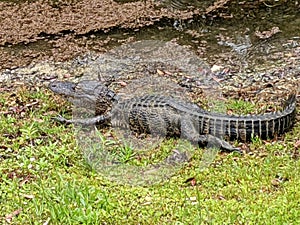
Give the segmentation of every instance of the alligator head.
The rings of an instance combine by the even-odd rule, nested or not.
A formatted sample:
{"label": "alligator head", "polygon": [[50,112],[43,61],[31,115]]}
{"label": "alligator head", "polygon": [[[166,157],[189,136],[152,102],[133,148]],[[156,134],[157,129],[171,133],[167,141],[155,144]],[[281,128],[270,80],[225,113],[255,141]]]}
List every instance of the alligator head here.
{"label": "alligator head", "polygon": [[112,103],[118,100],[118,98],[115,93],[106,86],[101,82],[96,80],[83,80],[77,83],[66,81],[54,81],[49,84],[48,88],[55,93],[60,95],[67,99],[70,102],[74,104],[74,106],[94,110],[97,115],[102,114],[107,111],[111,107]]}

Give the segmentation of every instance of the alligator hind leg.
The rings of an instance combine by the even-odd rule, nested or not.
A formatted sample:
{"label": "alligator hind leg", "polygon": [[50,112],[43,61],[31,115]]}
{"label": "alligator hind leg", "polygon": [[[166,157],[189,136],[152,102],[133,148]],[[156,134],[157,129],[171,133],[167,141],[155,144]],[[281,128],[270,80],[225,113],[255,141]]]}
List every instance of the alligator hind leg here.
{"label": "alligator hind leg", "polygon": [[225,141],[219,138],[208,134],[209,135],[199,135],[198,143],[200,147],[201,146],[206,147],[204,146],[220,148],[222,150],[230,152],[237,152],[242,153],[240,149],[240,148],[233,147],[232,145]]}
{"label": "alligator hind leg", "polygon": [[191,119],[187,118],[181,120],[181,136],[186,139],[190,141],[194,144],[198,144],[200,148],[201,147],[213,147],[218,148],[224,151],[233,152],[237,152],[242,153],[240,149],[234,147],[227,142],[217,137],[208,134],[204,135],[200,135],[198,130],[195,127]]}

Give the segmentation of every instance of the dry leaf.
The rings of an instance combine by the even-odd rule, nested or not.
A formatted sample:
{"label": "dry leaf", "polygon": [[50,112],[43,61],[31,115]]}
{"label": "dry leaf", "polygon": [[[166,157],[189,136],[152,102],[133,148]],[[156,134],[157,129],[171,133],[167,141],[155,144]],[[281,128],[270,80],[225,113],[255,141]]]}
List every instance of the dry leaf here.
{"label": "dry leaf", "polygon": [[123,81],[119,81],[121,82],[117,82],[122,86],[127,86],[127,83]]}
{"label": "dry leaf", "polygon": [[18,215],[19,215],[22,210],[23,209],[19,209],[17,210],[16,210],[9,214],[5,216],[5,220],[9,223],[11,223],[13,217],[17,216]]}
{"label": "dry leaf", "polygon": [[294,148],[298,149],[300,145],[300,140],[297,140],[294,144]]}
{"label": "dry leaf", "polygon": [[24,197],[27,199],[33,199],[34,197],[34,195],[27,194],[23,194],[23,198]]}
{"label": "dry leaf", "polygon": [[162,75],[161,76],[165,74],[164,72],[158,69],[157,70],[158,75]]}

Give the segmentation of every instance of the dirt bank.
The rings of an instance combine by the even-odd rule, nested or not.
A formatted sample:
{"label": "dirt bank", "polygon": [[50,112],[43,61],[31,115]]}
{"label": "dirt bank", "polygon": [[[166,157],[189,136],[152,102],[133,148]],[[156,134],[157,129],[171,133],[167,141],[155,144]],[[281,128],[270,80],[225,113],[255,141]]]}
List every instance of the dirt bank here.
{"label": "dirt bank", "polygon": [[[136,32],[141,28],[155,24],[164,23],[172,24],[177,19],[185,20],[197,17],[205,17],[210,21],[217,17],[221,17],[224,19],[230,19],[238,14],[234,12],[237,7],[250,9],[252,10],[246,12],[249,16],[255,7],[270,8],[272,4],[268,5],[263,1],[259,1],[256,5],[238,1],[228,0],[201,1],[201,5],[195,5],[191,4],[179,10],[171,7],[182,8],[180,4],[185,1],[179,0],[174,1],[166,0],[161,1],[155,0],[144,0],[125,3],[118,3],[121,1],[105,0],[100,1],[94,0],[87,0],[77,1],[71,0],[67,1],[55,0],[49,1],[37,0],[39,1],[19,2],[21,1],[0,2],[0,71],[4,69],[26,65],[34,61],[47,60],[61,61],[72,58],[77,55],[90,51],[102,52],[106,50],[107,43],[116,42],[126,42],[133,39],[133,36],[121,39],[115,39],[106,34],[117,32]],[[298,4],[284,1],[280,2],[276,1],[275,8],[282,7],[290,7],[299,8]],[[94,38],[103,35],[105,38]]]}
{"label": "dirt bank", "polygon": [[[152,1],[143,1],[121,4],[111,0],[104,0],[100,1],[92,0],[87,0],[74,2],[70,1],[40,1],[17,3],[0,2],[0,42],[1,50],[0,69],[23,65],[27,64],[32,61],[43,60],[63,60],[71,58],[79,53],[83,53],[89,50],[104,51],[103,47],[111,40],[93,40],[90,35],[97,33],[106,33],[113,29],[136,29],[141,27],[150,25],[164,17],[173,18],[175,13],[160,7]],[[192,17],[194,13],[200,13],[193,10],[180,12],[181,18],[187,18]],[[37,42],[38,48],[35,47]]]}

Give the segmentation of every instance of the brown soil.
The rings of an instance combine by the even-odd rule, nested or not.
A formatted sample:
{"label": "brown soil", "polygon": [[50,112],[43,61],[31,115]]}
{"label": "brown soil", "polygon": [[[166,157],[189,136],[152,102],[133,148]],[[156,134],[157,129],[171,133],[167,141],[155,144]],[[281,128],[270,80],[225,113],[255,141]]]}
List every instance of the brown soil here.
{"label": "brown soil", "polygon": [[[110,41],[110,37],[106,40],[93,40],[90,35],[101,32],[106,33],[113,29],[137,29],[141,27],[150,25],[164,17],[169,18],[174,17],[175,12],[159,7],[152,1],[140,1],[122,4],[116,2],[112,0],[100,0],[64,1],[45,1],[39,0],[34,2],[14,3],[0,2],[0,50],[1,54],[0,65],[0,70],[6,68],[28,64],[29,62],[41,60],[63,60],[71,58],[80,53],[83,53],[89,50],[104,51],[103,47]],[[199,13],[199,10],[180,11],[180,18],[187,18],[192,17],[194,13]],[[34,47],[34,43],[38,43],[38,48]]]}
{"label": "brown soil", "polygon": [[[9,68],[24,66],[32,62],[46,60],[63,61],[84,53],[90,51],[102,52],[106,50],[107,44],[111,42],[126,42],[135,38],[114,39],[103,34],[109,34],[115,31],[121,32],[136,31],[143,27],[148,26],[165,21],[177,19],[186,19],[204,15],[211,18],[218,16],[224,18],[230,18],[231,11],[236,9],[236,5],[243,6],[252,10],[253,5],[249,6],[248,1],[221,0],[207,1],[201,1],[201,5],[194,6],[192,5],[183,10],[170,9],[170,7],[162,7],[162,2],[169,2],[172,0],[142,0],[120,4],[119,1],[107,0],[70,0],[66,1],[60,0],[38,0],[26,2],[21,1],[0,2],[0,71],[4,69]],[[258,1],[257,5],[261,5],[267,8],[264,1]],[[104,38],[94,38],[100,35],[106,36]],[[295,8],[300,7],[294,4]]]}

